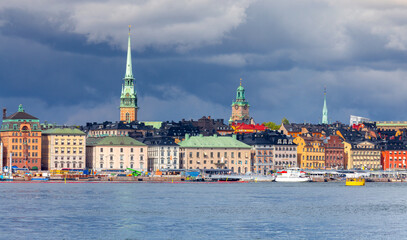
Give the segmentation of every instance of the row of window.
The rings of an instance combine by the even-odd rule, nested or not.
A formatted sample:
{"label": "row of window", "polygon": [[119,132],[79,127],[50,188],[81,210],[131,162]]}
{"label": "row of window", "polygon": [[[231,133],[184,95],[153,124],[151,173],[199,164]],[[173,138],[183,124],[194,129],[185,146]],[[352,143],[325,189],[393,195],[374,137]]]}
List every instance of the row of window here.
{"label": "row of window", "polygon": [[[325,157],[323,156],[308,156],[307,155],[306,160],[325,160]],[[305,156],[303,156],[303,160],[305,160]]]}
{"label": "row of window", "polygon": [[33,139],[29,138],[28,137],[27,141],[23,140],[23,138],[12,138],[12,143],[22,143],[26,144],[27,142],[30,143],[38,143],[38,139],[36,138]]}
{"label": "row of window", "polygon": [[[12,156],[15,157],[21,157],[24,155],[20,152],[11,152]],[[28,152],[28,156],[37,157],[38,157],[38,153],[36,152]]]}
{"label": "row of window", "polygon": [[[110,161],[114,161],[114,155],[109,155],[109,157]],[[102,161],[104,160],[104,155],[100,155],[100,156],[99,160]],[[122,162],[124,159],[124,155],[120,155],[119,158]],[[140,155],[139,160],[142,161],[144,160],[144,156],[142,155]],[[130,155],[130,161],[133,161],[134,160],[134,156],[132,155]]]}
{"label": "row of window", "polygon": [[[14,132],[13,131],[12,136],[23,136],[22,133],[23,132],[16,133],[18,132]],[[39,136],[39,133],[28,133],[28,136]],[[15,128],[14,130],[16,130]]]}
{"label": "row of window", "polygon": [[[71,148],[66,148],[66,153],[69,154],[71,153]],[[75,154],[77,153],[77,148],[72,148],[72,153]],[[64,154],[65,152],[65,148],[61,148],[60,151],[61,154]],[[55,154],[58,154],[59,152],[59,148],[55,148]],[[82,148],[79,148],[78,150],[79,154],[82,154]]]}
{"label": "row of window", "polygon": [[[65,157],[63,156],[57,157],[59,156],[55,156],[55,160],[65,160]],[[72,156],[72,160],[76,160],[77,158],[77,156]],[[78,160],[82,160],[82,157],[80,156],[78,156]],[[71,159],[68,155],[68,157],[66,157],[66,160],[70,160]]]}
{"label": "row of window", "polygon": [[[60,145],[64,145],[65,144],[65,140],[63,139],[55,139],[55,145],[59,145],[60,142]],[[76,139],[73,139],[72,142],[73,145],[76,145],[77,143]],[[71,143],[70,139],[69,139],[66,141],[67,145],[70,145]],[[79,145],[82,145],[83,143],[82,139],[79,140]]]}
{"label": "row of window", "polygon": [[[122,148],[120,148],[120,152],[122,152],[123,154],[124,150],[123,148]],[[134,148],[130,148],[130,152],[134,152]],[[110,148],[110,152],[112,153],[114,148]],[[100,152],[103,152],[103,148],[100,148]],[[140,152],[143,152],[143,148],[140,148]]]}
{"label": "row of window", "polygon": [[[232,151],[230,155],[232,159],[233,158],[235,157],[235,153],[233,152]],[[214,158],[214,152],[210,152],[210,158]],[[224,152],[223,157],[226,158],[228,157],[228,153],[226,152]],[[199,158],[200,158],[200,152],[196,152],[196,157]],[[217,158],[219,158],[221,157],[221,153],[219,152],[217,152]],[[193,157],[193,153],[191,152],[189,152],[189,157],[191,158]],[[238,158],[241,158],[241,152],[238,152],[237,155]],[[205,152],[203,155],[204,158],[208,158],[208,156]],[[245,155],[246,159],[248,157],[248,153],[246,153]]]}
{"label": "row of window", "polygon": [[66,162],[66,166],[64,162],[59,162],[61,163],[55,162],[54,164],[55,168],[71,168],[71,165],[73,169],[74,168],[82,168],[82,163],[78,163],[78,164],[75,162],[72,163],[72,165],[71,164],[70,162]]}
{"label": "row of window", "polygon": [[353,155],[380,155],[380,151],[355,151],[354,150]]}
{"label": "row of window", "polygon": [[[12,163],[24,163],[25,161],[20,159],[19,160],[15,159],[14,159],[13,158]],[[38,163],[38,160],[36,159],[29,159],[28,158],[27,163]]]}
{"label": "row of window", "polygon": [[317,168],[322,168],[324,167],[324,163],[317,163],[313,162],[315,163],[302,163],[302,166],[305,167],[310,168],[308,167]]}
{"label": "row of window", "polygon": [[[125,168],[124,163],[120,163],[120,169],[128,168],[128,166],[126,166]],[[111,168],[109,169],[113,169],[114,168],[114,164],[112,163],[111,162],[109,166]],[[102,163],[99,164],[100,168],[104,169],[102,168],[104,168],[104,164]],[[134,168],[134,164],[132,163],[131,162],[129,167],[131,168]],[[142,164],[140,164],[140,168],[143,169],[144,167],[144,165]]]}
{"label": "row of window", "polygon": [[[235,162],[234,160],[231,160],[231,164],[242,164],[242,160],[241,162],[240,160]],[[209,163],[209,161],[205,160],[204,159],[203,164],[207,164],[207,162]],[[201,164],[201,162],[199,161],[197,161],[197,164]],[[223,162],[225,163],[226,165],[228,161],[227,160]],[[192,162],[194,161],[190,160],[190,164],[194,163]],[[212,164],[215,162],[212,160],[210,162]],[[249,163],[248,162],[246,159],[245,164]],[[217,163],[220,163],[220,160],[218,160]]]}
{"label": "row of window", "polygon": [[323,148],[305,148],[305,151],[308,152],[325,152],[325,149]]}

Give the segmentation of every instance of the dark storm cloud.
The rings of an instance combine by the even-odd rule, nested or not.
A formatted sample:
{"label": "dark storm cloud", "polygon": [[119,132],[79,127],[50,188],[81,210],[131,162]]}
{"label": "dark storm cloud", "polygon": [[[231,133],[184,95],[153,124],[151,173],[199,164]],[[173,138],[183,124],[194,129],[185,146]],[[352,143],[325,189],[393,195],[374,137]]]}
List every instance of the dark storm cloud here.
{"label": "dark storm cloud", "polygon": [[329,119],[347,122],[349,114],[361,115],[379,120],[406,120],[407,115],[398,111],[400,104],[407,101],[406,92],[407,32],[404,26],[407,18],[403,12],[406,6],[396,1],[383,2],[377,1],[343,1],[339,2],[323,1],[204,1],[187,3],[166,1],[147,1],[136,2],[122,1],[83,1],[49,4],[47,8],[27,3],[30,7],[24,8],[15,3],[0,4],[0,78],[2,83],[0,104],[13,109],[20,103],[25,103],[34,111],[29,111],[40,118],[63,123],[83,123],[87,121],[116,120],[119,93],[124,72],[127,37],[127,24],[132,24],[133,68],[140,100],[140,119],[145,120],[178,120],[184,118],[198,118],[204,115],[228,119],[232,100],[241,77],[246,88],[246,95],[251,105],[251,114],[257,122],[278,121],[284,117],[296,122],[319,122],[321,117],[324,85],[328,88]]}

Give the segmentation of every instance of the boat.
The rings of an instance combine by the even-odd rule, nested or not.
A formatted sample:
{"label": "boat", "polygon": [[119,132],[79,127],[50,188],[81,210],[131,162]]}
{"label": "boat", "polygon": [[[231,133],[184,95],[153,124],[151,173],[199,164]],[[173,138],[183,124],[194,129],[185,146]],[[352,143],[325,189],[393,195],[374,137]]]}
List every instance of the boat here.
{"label": "boat", "polygon": [[347,178],[346,181],[346,186],[364,186],[365,184],[365,179],[363,178]]}
{"label": "boat", "polygon": [[275,177],[275,181],[278,182],[310,182],[311,180],[312,179],[304,174],[306,173],[300,170],[302,169],[298,168],[290,168],[279,172],[277,172],[277,176]]}

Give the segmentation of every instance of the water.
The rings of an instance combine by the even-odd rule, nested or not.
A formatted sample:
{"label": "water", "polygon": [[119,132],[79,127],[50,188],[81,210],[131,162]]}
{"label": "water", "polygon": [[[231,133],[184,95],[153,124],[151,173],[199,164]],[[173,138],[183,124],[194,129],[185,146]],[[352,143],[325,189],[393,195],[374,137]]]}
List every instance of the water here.
{"label": "water", "polygon": [[159,183],[75,183],[71,184],[55,183],[0,183],[0,239],[388,239],[407,238],[407,183],[367,183],[365,187],[345,187],[343,183],[246,183],[212,184],[187,183],[183,184]]}

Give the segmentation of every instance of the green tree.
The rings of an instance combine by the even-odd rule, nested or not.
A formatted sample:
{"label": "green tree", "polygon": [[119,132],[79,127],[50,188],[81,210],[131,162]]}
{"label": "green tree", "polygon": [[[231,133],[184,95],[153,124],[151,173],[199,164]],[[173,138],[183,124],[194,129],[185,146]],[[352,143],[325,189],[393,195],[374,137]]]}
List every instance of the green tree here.
{"label": "green tree", "polygon": [[277,125],[276,123],[272,122],[264,122],[263,125],[264,125],[270,129],[273,130],[277,130],[279,129],[281,125]]}
{"label": "green tree", "polygon": [[282,120],[282,123],[286,125],[290,124],[287,118],[284,117]]}

